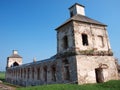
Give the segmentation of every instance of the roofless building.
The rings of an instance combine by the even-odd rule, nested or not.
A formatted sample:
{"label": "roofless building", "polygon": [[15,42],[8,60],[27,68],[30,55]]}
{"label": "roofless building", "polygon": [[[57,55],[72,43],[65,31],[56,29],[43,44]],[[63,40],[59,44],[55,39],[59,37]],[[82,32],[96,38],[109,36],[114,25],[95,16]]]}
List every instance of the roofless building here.
{"label": "roofless building", "polygon": [[37,85],[49,84],[58,83],[75,83],[79,84],[94,83],[98,83],[105,82],[109,80],[113,80],[118,79],[118,74],[117,69],[115,64],[115,60],[111,49],[109,40],[106,28],[108,26],[100,22],[85,16],[85,6],[75,3],[74,5],[69,8],[70,14],[70,18],[64,23],[57,28],[56,27],[57,35],[57,54],[50,58],[45,60],[39,61],[35,61],[31,63],[21,65],[22,61],[21,59],[23,59],[16,53],[18,52],[14,52],[12,56],[8,57],[7,63],[6,74],[6,81],[10,83],[24,86]]}

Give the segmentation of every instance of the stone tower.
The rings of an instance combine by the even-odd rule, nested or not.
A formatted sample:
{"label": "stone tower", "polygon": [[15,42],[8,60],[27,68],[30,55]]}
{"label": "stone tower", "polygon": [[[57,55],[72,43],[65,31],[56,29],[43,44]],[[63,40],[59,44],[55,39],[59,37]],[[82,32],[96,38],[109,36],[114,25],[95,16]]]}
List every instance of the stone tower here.
{"label": "stone tower", "polygon": [[77,53],[86,54],[99,54],[108,55],[112,55],[112,53],[110,45],[106,28],[107,25],[101,23],[95,20],[89,18],[85,16],[84,6],[77,3],[75,4],[69,8],[70,12],[70,16],[71,16],[69,20],[68,20],[63,24],[59,27],[57,28],[58,48],[58,53],[62,53],[70,51]]}
{"label": "stone tower", "polygon": [[[48,59],[37,61],[34,58],[34,61],[30,63],[21,65],[22,63],[22,57],[19,56],[16,50],[13,51],[13,55],[8,57],[7,60],[6,81],[11,83],[14,84],[26,86],[30,86],[47,84],[64,83],[75,83],[79,84],[94,83],[98,83],[105,82],[109,80],[114,80],[118,79],[118,74],[117,69],[113,55],[108,37],[107,31],[106,28],[108,26],[100,22],[85,16],[85,6],[75,3],[74,5],[69,8],[70,12],[70,18],[56,29],[57,33],[57,54]],[[13,66],[17,66],[18,67],[13,67]]]}
{"label": "stone tower", "polygon": [[76,70],[74,73],[78,73],[76,75],[76,81],[79,83],[77,84],[103,82],[113,79],[117,79],[117,69],[115,63],[115,59],[114,59],[112,51],[110,45],[106,28],[108,26],[100,22],[85,16],[85,6],[75,3],[74,5],[69,8],[70,14],[70,20],[69,18],[66,22],[61,25],[56,29],[57,33],[57,48],[58,56],[62,58],[66,58],[69,62],[69,63],[73,63],[76,65],[73,65]]}
{"label": "stone tower", "polygon": [[6,68],[8,68],[21,65],[22,63],[22,57],[18,55],[18,51],[17,50],[13,50],[13,54],[7,58],[7,64]]}

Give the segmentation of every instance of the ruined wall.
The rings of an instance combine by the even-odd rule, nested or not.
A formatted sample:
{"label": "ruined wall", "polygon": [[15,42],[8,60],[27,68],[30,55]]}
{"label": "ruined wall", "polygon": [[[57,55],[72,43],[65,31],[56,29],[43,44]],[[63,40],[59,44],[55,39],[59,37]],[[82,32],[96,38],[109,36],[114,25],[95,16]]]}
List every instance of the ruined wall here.
{"label": "ruined wall", "polygon": [[22,58],[8,58],[7,63],[7,67],[12,67],[15,62],[20,65],[22,65]]}
{"label": "ruined wall", "polygon": [[[62,53],[68,51],[73,50],[75,45],[74,44],[74,36],[73,27],[73,23],[71,22],[69,23],[68,23],[62,27],[58,29],[60,30],[57,30],[57,53]],[[64,49],[64,43],[63,39],[66,35],[68,39],[68,48],[66,49]]]}
{"label": "ruined wall", "polygon": [[6,81],[10,83],[19,85],[24,86],[42,85],[45,84],[62,83],[76,83],[77,79],[76,64],[75,57],[73,56],[74,57],[69,57],[56,59],[54,58],[41,61],[35,62],[29,64],[25,64],[21,66],[13,67],[7,69],[6,74]]}
{"label": "ruined wall", "polygon": [[[105,26],[103,26],[92,24],[83,23],[82,21],[82,23],[77,21],[74,21],[74,33],[75,37],[74,35],[75,40],[75,44],[76,50],[90,50],[103,51],[107,51],[111,49],[110,44],[108,38],[107,32]],[[88,37],[88,44],[90,45],[83,46],[82,42],[82,38],[81,36],[82,34],[86,34]]]}
{"label": "ruined wall", "polygon": [[96,76],[97,78],[96,74],[95,69],[101,68],[103,71],[102,70],[103,76],[103,80],[104,78],[103,82],[110,80],[114,80],[118,79],[118,74],[117,69],[115,64],[115,60],[114,57],[110,56],[90,56],[78,55],[76,56],[77,68],[78,82],[79,84],[90,83],[97,83]]}

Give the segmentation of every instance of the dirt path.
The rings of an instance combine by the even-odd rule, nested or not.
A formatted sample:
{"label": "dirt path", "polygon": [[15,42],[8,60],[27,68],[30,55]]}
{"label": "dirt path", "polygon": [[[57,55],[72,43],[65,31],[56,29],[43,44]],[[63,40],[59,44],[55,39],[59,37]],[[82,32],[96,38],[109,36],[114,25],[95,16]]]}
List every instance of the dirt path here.
{"label": "dirt path", "polygon": [[0,83],[0,90],[16,90],[16,88],[14,87],[10,87],[12,86],[5,85],[2,83]]}

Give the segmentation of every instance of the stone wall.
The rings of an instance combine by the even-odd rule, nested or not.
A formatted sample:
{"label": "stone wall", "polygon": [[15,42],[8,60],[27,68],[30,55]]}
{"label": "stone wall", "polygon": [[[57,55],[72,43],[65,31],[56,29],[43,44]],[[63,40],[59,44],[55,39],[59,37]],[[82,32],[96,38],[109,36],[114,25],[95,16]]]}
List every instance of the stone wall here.
{"label": "stone wall", "polygon": [[22,58],[9,58],[7,61],[7,65],[8,63],[7,67],[12,67],[15,62],[19,65],[22,65]]}
{"label": "stone wall", "polygon": [[77,81],[77,77],[76,66],[75,57],[67,57],[65,58],[60,58],[56,59],[54,58],[41,61],[31,63],[22,65],[23,66],[19,66],[8,68],[6,72],[6,81],[10,83],[19,85],[24,86],[42,85],[45,84],[62,83],[76,83]]}
{"label": "stone wall", "polygon": [[[75,45],[74,44],[74,35],[73,26],[73,22],[69,22],[71,23],[68,23],[62,27],[58,30],[57,31],[57,53],[63,53],[68,51],[73,50]],[[69,42],[68,43],[68,48],[66,49],[64,49],[64,40],[63,40],[66,35]]]}
{"label": "stone wall", "polygon": [[109,80],[114,80],[118,79],[118,75],[117,68],[116,66],[114,57],[110,56],[90,56],[78,55],[76,56],[77,68],[78,82],[79,84],[90,83],[97,83],[96,76],[97,78],[96,74],[95,69],[102,69],[103,78],[103,82],[105,82]]}
{"label": "stone wall", "polygon": [[[99,51],[107,51],[111,49],[110,44],[109,42],[107,33],[106,28],[107,27],[103,26],[92,24],[83,23],[82,21],[82,23],[77,21],[74,21],[74,34],[75,42],[75,46],[77,50],[94,50],[92,49]],[[82,42],[82,38],[81,36],[82,34],[86,34],[88,37],[88,43],[89,45],[87,46],[83,46]],[[99,40],[102,39],[104,40]]]}

